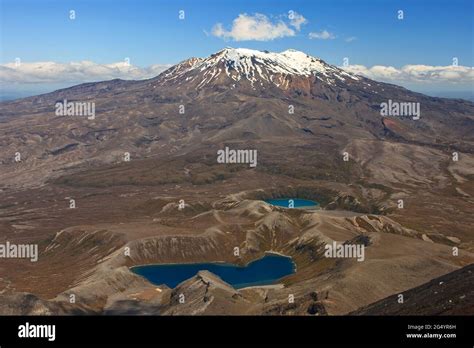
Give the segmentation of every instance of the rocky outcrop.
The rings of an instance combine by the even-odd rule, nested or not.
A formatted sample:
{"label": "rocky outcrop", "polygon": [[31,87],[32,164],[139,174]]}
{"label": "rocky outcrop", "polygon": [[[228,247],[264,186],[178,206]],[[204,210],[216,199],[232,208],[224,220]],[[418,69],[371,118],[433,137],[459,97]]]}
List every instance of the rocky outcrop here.
{"label": "rocky outcrop", "polygon": [[192,278],[185,281],[177,286],[172,292],[168,307],[163,313],[167,315],[185,315],[208,314],[219,314],[223,315],[238,314],[243,314],[251,308],[252,303],[244,298],[240,293],[231,286],[223,281],[217,276],[207,271],[200,271],[197,275]]}
{"label": "rocky outcrop", "polygon": [[91,314],[95,314],[95,312],[86,306],[82,305],[78,306],[67,303],[43,300],[32,294],[24,293],[13,293],[15,294],[4,295],[0,296],[0,313],[3,315],[72,315]]}
{"label": "rocky outcrop", "polygon": [[[350,315],[429,315],[433,316],[440,315],[471,315],[474,311],[474,265],[470,265],[434,279],[417,287],[393,295],[388,297],[350,313]],[[403,300],[401,303],[399,294],[403,296]]]}

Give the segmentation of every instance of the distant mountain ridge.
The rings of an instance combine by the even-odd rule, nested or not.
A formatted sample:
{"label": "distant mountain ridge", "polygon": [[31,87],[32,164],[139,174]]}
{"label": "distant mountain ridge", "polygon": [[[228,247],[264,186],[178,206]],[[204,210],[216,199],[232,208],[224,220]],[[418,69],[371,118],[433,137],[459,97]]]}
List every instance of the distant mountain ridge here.
{"label": "distant mountain ridge", "polygon": [[[27,149],[31,158],[48,158],[64,152],[68,161],[109,163],[118,151],[131,151],[137,159],[151,154],[170,155],[176,151],[185,152],[200,146],[220,146],[224,142],[252,141],[256,143],[271,141],[324,148],[338,154],[354,139],[385,140],[433,147],[439,149],[456,149],[469,152],[474,151],[474,104],[467,101],[434,98],[394,85],[375,81],[348,73],[319,59],[291,49],[276,53],[239,48],[225,48],[206,58],[190,58],[147,80],[134,81],[114,80],[83,84],[46,94],[3,103],[0,112],[0,121],[6,123],[15,118],[16,133],[6,133],[4,139],[7,151],[0,153],[0,161],[11,163],[10,153]],[[97,116],[93,122],[81,119],[54,115],[55,104],[65,100],[72,102],[94,102]],[[381,104],[389,102],[420,103],[421,117],[416,122],[410,117],[381,117]],[[32,138],[25,141],[21,134],[33,134]]]}

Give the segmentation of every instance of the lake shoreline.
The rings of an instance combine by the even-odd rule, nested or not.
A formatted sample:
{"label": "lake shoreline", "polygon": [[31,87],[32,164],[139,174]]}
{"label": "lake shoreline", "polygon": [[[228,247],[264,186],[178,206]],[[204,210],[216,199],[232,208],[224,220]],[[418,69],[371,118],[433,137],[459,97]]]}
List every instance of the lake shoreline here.
{"label": "lake shoreline", "polygon": [[297,269],[296,265],[291,256],[284,255],[275,251],[266,251],[263,257],[251,261],[244,266],[223,262],[178,263],[158,264],[152,264],[130,267],[129,270],[133,273],[144,278],[151,283],[157,286],[164,285],[170,288],[174,288],[184,281],[188,280],[195,276],[201,271],[207,271],[214,274],[227,283],[236,289],[240,289],[255,286],[260,287],[265,286],[278,285],[279,280],[292,274],[296,273]]}
{"label": "lake shoreline", "polygon": [[276,207],[287,209],[293,209],[312,210],[316,210],[321,209],[320,205],[318,202],[306,199],[294,198],[278,198],[274,199],[270,199],[262,200],[266,203]]}
{"label": "lake shoreline", "polygon": [[263,256],[257,259],[252,260],[243,265],[234,264],[227,261],[213,261],[193,262],[187,263],[183,262],[165,263],[160,263],[140,264],[128,267],[131,271],[134,268],[142,267],[146,266],[177,265],[186,265],[209,264],[227,264],[231,266],[241,267],[245,267],[249,264],[253,262],[257,261],[263,258],[268,254],[278,255],[279,256],[289,258],[293,261],[292,257],[276,251],[270,250],[269,251],[265,251]]}

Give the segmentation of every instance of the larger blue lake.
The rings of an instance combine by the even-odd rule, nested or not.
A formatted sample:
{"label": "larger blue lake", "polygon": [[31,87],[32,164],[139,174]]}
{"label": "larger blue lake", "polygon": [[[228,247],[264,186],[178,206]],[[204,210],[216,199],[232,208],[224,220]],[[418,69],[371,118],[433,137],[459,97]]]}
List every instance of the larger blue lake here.
{"label": "larger blue lake", "polygon": [[156,285],[166,284],[169,288],[174,288],[183,281],[192,277],[202,270],[206,270],[218,276],[223,280],[237,289],[249,286],[264,285],[268,285],[273,284],[283,277],[291,274],[295,272],[295,265],[291,258],[274,254],[267,254],[262,258],[252,262],[245,266],[241,266],[225,263],[208,263],[148,265],[132,267],[131,270],[135,273],[146,278],[147,280]]}
{"label": "larger blue lake", "polygon": [[288,208],[315,208],[319,206],[319,203],[316,202],[311,200],[294,198],[281,198],[277,199],[269,199],[265,200],[265,202],[273,205]]}

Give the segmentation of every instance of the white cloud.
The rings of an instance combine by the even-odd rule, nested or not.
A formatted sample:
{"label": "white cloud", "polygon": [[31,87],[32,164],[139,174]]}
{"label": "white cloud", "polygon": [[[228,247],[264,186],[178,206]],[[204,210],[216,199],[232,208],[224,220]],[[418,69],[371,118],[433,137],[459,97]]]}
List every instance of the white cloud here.
{"label": "white cloud", "polygon": [[172,65],[153,65],[146,68],[140,68],[124,62],[120,62],[108,64],[100,64],[90,61],[85,61],[65,63],[50,62],[23,62],[18,66],[14,63],[9,63],[0,65],[0,83],[28,84],[35,83],[77,83],[108,80],[118,78],[132,80],[137,80],[149,78],[156,76]]}
{"label": "white cloud", "polygon": [[300,14],[294,11],[290,13],[289,17],[290,21],[290,25],[296,28],[296,30],[300,30],[302,25],[307,23],[308,21]]}
{"label": "white cloud", "polygon": [[[118,78],[129,80],[137,80],[155,77],[172,65],[158,64],[143,68],[127,64],[126,62],[120,62],[108,64],[100,64],[90,61],[82,61],[80,62],[61,63],[53,62],[22,62],[18,67],[13,63],[0,65],[0,83],[5,87],[9,85],[28,84],[68,83],[72,84],[107,80]],[[364,76],[371,79],[399,84],[412,83],[443,83],[470,84],[474,83],[474,67],[447,65],[449,66],[407,65],[400,68],[379,65],[368,67],[361,65],[350,65],[342,68],[350,72]]]}
{"label": "white cloud", "polygon": [[323,39],[321,40],[335,39],[335,35],[334,34],[327,31],[328,30],[324,30],[320,32],[310,32],[309,34],[309,38],[312,39]]}
{"label": "white cloud", "polygon": [[[294,12],[292,18],[288,24],[281,20],[272,21],[265,15],[257,13],[253,15],[243,14],[239,14],[238,17],[233,20],[231,30],[226,30],[222,23],[217,23],[212,30],[212,34],[217,37],[225,39],[230,39],[236,41],[246,41],[250,40],[263,41],[273,40],[279,38],[294,36],[303,24],[306,23],[306,19],[298,13]],[[295,30],[289,27],[289,26],[293,26]]]}
{"label": "white cloud", "polygon": [[367,77],[374,80],[390,82],[431,83],[448,82],[461,84],[474,82],[474,67],[448,65],[448,66],[411,65],[406,65],[400,68],[396,68],[391,66],[385,66],[377,65],[369,68],[362,65],[350,65],[341,68],[353,73]]}
{"label": "white cloud", "polygon": [[358,37],[352,36],[345,39],[346,42],[352,42],[358,39],[356,38]]}

